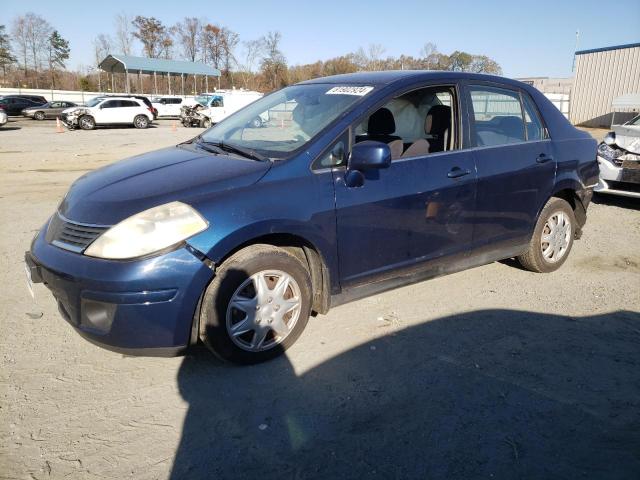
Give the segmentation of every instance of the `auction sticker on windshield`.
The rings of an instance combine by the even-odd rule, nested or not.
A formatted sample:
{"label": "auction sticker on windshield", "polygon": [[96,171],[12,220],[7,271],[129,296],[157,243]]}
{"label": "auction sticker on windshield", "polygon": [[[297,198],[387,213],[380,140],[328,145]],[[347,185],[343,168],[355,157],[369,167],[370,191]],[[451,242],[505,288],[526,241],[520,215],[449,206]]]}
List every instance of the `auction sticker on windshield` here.
{"label": "auction sticker on windshield", "polygon": [[331,95],[346,95],[363,96],[367,94],[375,88],[371,86],[340,86],[338,87],[334,87],[327,91],[326,94]]}

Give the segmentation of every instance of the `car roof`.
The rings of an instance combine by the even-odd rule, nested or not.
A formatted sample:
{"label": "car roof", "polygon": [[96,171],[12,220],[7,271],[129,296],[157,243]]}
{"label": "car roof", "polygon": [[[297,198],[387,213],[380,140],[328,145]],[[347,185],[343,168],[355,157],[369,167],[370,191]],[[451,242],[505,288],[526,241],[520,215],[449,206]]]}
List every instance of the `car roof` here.
{"label": "car roof", "polygon": [[300,84],[351,84],[379,86],[416,81],[443,80],[451,81],[462,80],[471,80],[493,82],[513,85],[521,87],[526,84],[500,76],[465,72],[443,71],[413,70],[392,70],[390,71],[358,72],[317,78],[300,82]]}

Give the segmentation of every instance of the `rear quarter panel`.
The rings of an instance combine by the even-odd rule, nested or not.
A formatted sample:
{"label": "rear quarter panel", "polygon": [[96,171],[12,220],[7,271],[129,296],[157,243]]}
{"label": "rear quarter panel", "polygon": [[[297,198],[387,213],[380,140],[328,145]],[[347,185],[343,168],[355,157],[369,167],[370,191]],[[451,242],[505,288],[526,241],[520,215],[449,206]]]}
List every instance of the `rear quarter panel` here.
{"label": "rear quarter panel", "polygon": [[598,180],[599,170],[596,157],[597,143],[588,133],[574,127],[564,116],[543,94],[533,87],[525,86],[527,91],[533,98],[542,114],[551,138],[551,142],[554,158],[557,164],[556,181],[553,193],[566,189],[574,190],[580,199],[590,198],[590,195],[584,195],[584,191],[593,188]]}

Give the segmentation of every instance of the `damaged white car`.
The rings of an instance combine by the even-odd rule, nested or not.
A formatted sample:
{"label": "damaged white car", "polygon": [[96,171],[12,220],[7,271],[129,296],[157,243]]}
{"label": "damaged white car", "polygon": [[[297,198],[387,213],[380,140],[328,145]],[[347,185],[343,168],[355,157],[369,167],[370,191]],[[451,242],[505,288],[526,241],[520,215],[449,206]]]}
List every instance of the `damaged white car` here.
{"label": "damaged white car", "polygon": [[153,112],[140,99],[129,97],[97,97],[87,102],[86,106],[78,107],[74,107],[67,109],[62,112],[61,119],[65,126],[72,130],[78,128],[86,130],[91,130],[101,125],[133,125],[134,127],[143,129],[148,127],[153,120]]}
{"label": "damaged white car", "polygon": [[598,193],[612,194],[630,197],[640,198],[640,114],[624,124],[612,126],[613,131],[608,133],[598,148],[598,160],[600,171],[599,182],[594,191]]}

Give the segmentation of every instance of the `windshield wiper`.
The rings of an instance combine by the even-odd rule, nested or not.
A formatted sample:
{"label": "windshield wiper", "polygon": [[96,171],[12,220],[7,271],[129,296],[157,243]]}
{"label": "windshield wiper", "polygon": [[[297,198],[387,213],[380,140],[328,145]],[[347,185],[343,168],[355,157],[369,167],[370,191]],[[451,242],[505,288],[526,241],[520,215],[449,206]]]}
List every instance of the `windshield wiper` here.
{"label": "windshield wiper", "polygon": [[216,142],[210,142],[201,140],[197,143],[200,145],[209,145],[217,148],[224,151],[238,154],[244,157],[260,161],[267,161],[268,158],[250,149],[246,149],[242,147],[220,141]]}

